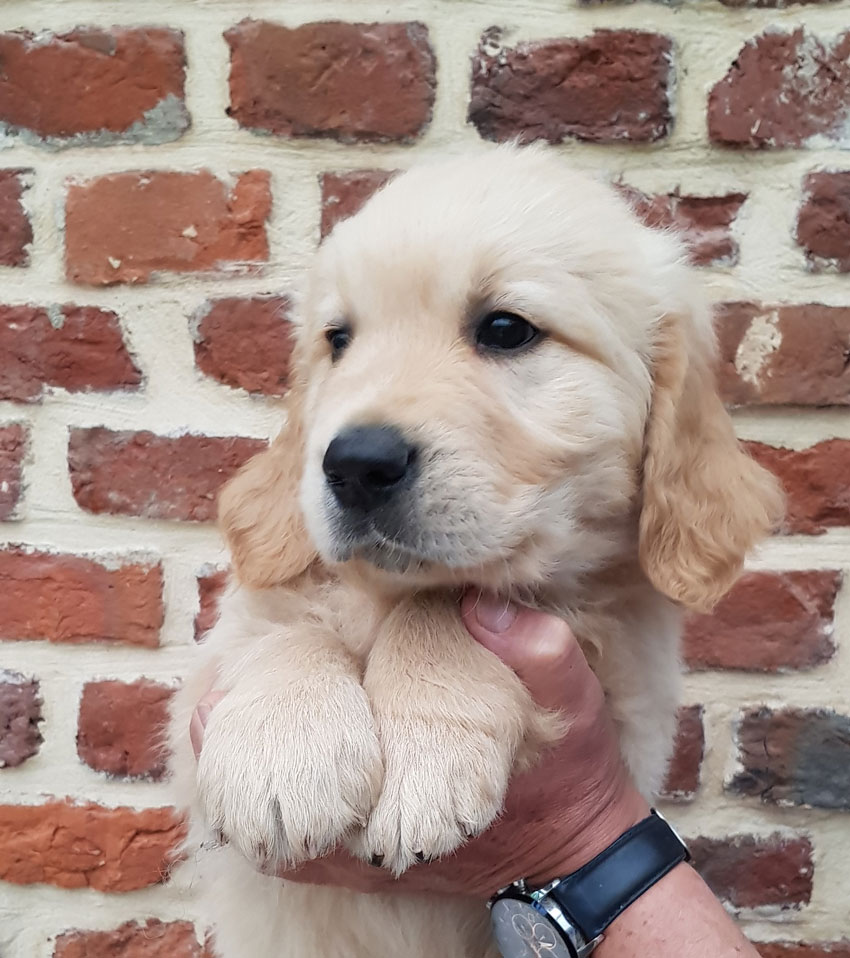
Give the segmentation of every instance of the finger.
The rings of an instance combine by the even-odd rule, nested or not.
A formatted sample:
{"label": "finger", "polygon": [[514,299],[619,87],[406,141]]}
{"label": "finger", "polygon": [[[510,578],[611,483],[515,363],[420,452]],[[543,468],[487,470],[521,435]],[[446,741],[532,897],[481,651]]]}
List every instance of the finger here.
{"label": "finger", "polygon": [[566,622],[554,616],[518,606],[491,594],[472,591],[466,594],[462,603],[462,615],[466,628],[477,641],[496,655],[519,676],[540,706],[552,709],[567,709],[575,706],[577,697],[582,697],[598,683],[585,659],[577,642]]}
{"label": "finger", "polygon": [[190,739],[196,759],[200,756],[203,742],[204,731],[211,712],[215,705],[224,697],[225,693],[221,692],[211,691],[202,698],[194,710],[190,723]]}

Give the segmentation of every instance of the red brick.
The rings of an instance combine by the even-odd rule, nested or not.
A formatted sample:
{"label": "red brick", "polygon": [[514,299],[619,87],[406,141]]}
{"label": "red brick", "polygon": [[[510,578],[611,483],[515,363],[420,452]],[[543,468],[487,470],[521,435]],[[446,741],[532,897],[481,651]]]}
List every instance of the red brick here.
{"label": "red brick", "polygon": [[754,942],[755,946],[762,958],[850,958],[850,941],[840,941],[811,943],[799,942]]}
{"label": "red brick", "polygon": [[38,682],[19,673],[0,669],[0,768],[18,766],[37,753],[43,740],[38,727],[42,719],[42,704]]}
{"label": "red brick", "polygon": [[197,172],[151,171],[117,173],[70,184],[66,203],[65,242],[66,275],[70,281],[99,286],[120,283],[144,283],[157,271],[194,272],[266,262],[269,254],[265,225],[271,207],[270,176],[266,170],[252,170],[239,175],[232,188],[205,169]]}
{"label": "red brick", "polygon": [[678,801],[688,801],[694,797],[699,788],[701,767],[704,755],[705,741],[702,706],[697,705],[679,708],[678,724],[673,755],[671,759],[662,793],[665,798]]}
{"label": "red brick", "polygon": [[227,385],[244,389],[248,392],[282,396],[288,390],[290,359],[294,342],[292,328],[288,318],[290,305],[286,297],[222,298],[206,305],[193,323],[195,360],[201,371]]}
{"label": "red brick", "polygon": [[45,386],[56,386],[72,391],[104,390],[133,388],[141,384],[141,374],[126,348],[117,315],[110,311],[97,308],[65,305],[56,309],[54,314],[45,309],[31,306],[0,306],[0,398],[24,402],[39,401]]}
{"label": "red brick", "polygon": [[228,570],[219,569],[206,572],[198,576],[199,610],[194,619],[194,633],[195,641],[201,641],[205,635],[217,622],[220,614],[220,603],[228,578]]}
{"label": "red brick", "polygon": [[0,522],[13,518],[20,501],[23,484],[23,463],[27,452],[28,430],[20,424],[0,426]]}
{"label": "red brick", "polygon": [[697,869],[709,886],[719,898],[735,909],[751,909],[763,907],[793,908],[810,902],[814,867],[811,842],[806,838],[788,838],[778,833],[766,838],[743,835],[721,839],[700,837],[688,843]]}
{"label": "red brick", "polygon": [[140,516],[146,518],[205,522],[215,519],[217,493],[220,487],[243,463],[267,446],[265,441],[239,437],[215,437],[196,435],[173,437],[159,436],[147,431],[114,431],[101,427],[71,429],[68,458],[73,494],[78,504],[88,512]]}
{"label": "red brick", "polygon": [[40,142],[43,137],[52,145],[67,143],[104,144],[119,142],[161,143],[177,139],[190,125],[184,101],[185,58],[182,33],[165,29],[80,27],[68,33],[57,35],[19,31],[0,34],[0,59],[4,65],[0,81],[0,122],[29,142]]}
{"label": "red brick", "polygon": [[789,33],[771,28],[744,44],[726,74],[711,90],[708,105],[709,138],[720,144],[757,149],[797,147],[830,143],[850,145],[847,129],[847,101],[850,96],[850,32],[839,35],[834,40],[820,39],[801,28]]}
{"label": "red brick", "polygon": [[291,137],[328,137],[344,142],[409,141],[420,135],[430,120],[435,94],[435,59],[429,43],[427,28],[421,23],[360,23],[328,22],[310,23],[291,29],[275,23],[245,19],[224,34],[231,50],[230,113],[241,126]]}
{"label": "red brick", "polygon": [[472,83],[468,119],[485,139],[504,141],[518,136],[525,141],[543,139],[555,144],[569,138],[601,143],[658,141],[668,135],[672,127],[672,43],[666,36],[633,30],[598,30],[584,38],[567,38],[520,44],[512,48],[501,47],[501,32],[495,28],[485,33],[473,62]]}
{"label": "red brick", "polygon": [[84,686],[79,709],[77,740],[77,752],[81,760],[92,768],[119,777],[161,780],[167,771],[163,747],[163,735],[168,716],[168,705],[174,689],[143,678],[131,683],[112,680],[89,682]]}
{"label": "red brick", "polygon": [[0,634],[3,639],[45,640],[57,642],[113,641],[148,647],[157,647],[163,619],[163,581],[161,567],[131,563],[109,566],[79,556],[26,551],[18,546],[0,551]]}
{"label": "red brick", "polygon": [[776,710],[761,706],[744,712],[737,728],[739,770],[728,784],[729,790],[739,794],[759,797],[765,803],[787,806],[798,805],[830,809],[850,810],[850,715],[842,715],[829,710],[788,708]]}
{"label": "red brick", "polygon": [[19,169],[1,169],[0,174],[0,265],[14,267],[26,266],[29,262],[29,247],[33,239],[32,227],[22,201],[23,194],[26,187],[25,177],[31,171]]}
{"label": "red brick", "polygon": [[809,269],[815,271],[834,269],[839,272],[850,272],[850,171],[828,172],[819,171],[807,175],[803,182],[803,201],[798,216],[796,227],[796,241],[804,251]]}
{"label": "red brick", "polygon": [[395,171],[378,170],[375,169],[336,173],[325,173],[320,177],[321,191],[321,237],[328,235],[337,223],[357,213],[371,196],[395,175]]}
{"label": "red brick", "polygon": [[204,958],[203,946],[198,942],[194,926],[190,922],[180,921],[165,923],[157,919],[149,919],[143,924],[131,921],[109,931],[94,931],[74,930],[65,932],[57,937],[52,958]]}
{"label": "red brick", "polygon": [[36,805],[0,805],[0,880],[22,885],[45,883],[64,888],[91,888],[104,892],[128,892],[154,885],[164,880],[175,849],[183,837],[183,826],[172,808],[108,808],[95,804],[74,805],[65,800]]}
{"label": "red brick", "polygon": [[784,531],[788,533],[819,534],[832,527],[850,525],[850,440],[831,439],[801,450],[794,450],[753,442],[745,444],[751,455],[763,466],[775,473],[782,483],[787,498]]}
{"label": "red brick", "polygon": [[717,311],[717,325],[720,350],[718,381],[724,400],[731,405],[850,405],[850,308],[825,306],[820,304],[769,306],[746,302],[724,303]]}
{"label": "red brick", "polygon": [[759,572],[745,574],[709,615],[689,615],[686,624],[684,638],[684,659],[690,669],[732,669],[767,672],[809,668],[829,660],[834,653],[833,634],[834,606],[841,579],[840,571],[818,571]]}
{"label": "red brick", "polygon": [[748,194],[739,193],[711,196],[683,196],[677,192],[649,196],[631,187],[621,187],[638,215],[650,228],[675,229],[687,244],[693,264],[700,266],[731,266],[738,262],[739,249],[737,241],[732,235],[731,228]]}

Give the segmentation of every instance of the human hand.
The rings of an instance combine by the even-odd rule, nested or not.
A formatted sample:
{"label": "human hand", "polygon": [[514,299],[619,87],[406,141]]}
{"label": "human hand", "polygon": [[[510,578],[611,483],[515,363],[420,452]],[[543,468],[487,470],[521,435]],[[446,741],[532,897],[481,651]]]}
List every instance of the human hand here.
{"label": "human hand", "polygon": [[[521,876],[538,885],[576,870],[613,842],[619,835],[648,814],[648,806],[633,785],[621,757],[616,733],[600,686],[567,625],[560,619],[524,608],[506,607],[504,601],[471,593],[464,598],[461,611],[466,628],[475,639],[517,673],[539,705],[561,712],[568,726],[564,738],[531,770],[517,775],[509,788],[503,813],[492,827],[444,859],[415,866],[396,878],[384,869],[368,866],[341,850],[280,874],[286,880],[345,886],[361,892],[392,891],[441,893],[485,898]],[[212,691],[202,700],[192,720],[192,741],[197,755],[201,749],[205,717],[223,695]]]}

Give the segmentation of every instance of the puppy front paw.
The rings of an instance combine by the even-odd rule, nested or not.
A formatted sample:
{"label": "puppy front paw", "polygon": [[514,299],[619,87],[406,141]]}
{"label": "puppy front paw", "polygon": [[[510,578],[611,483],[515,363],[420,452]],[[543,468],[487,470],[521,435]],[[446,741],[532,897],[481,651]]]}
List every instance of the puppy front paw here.
{"label": "puppy front paw", "polygon": [[270,870],[322,855],[366,821],[379,793],[383,770],[381,753],[368,700],[360,685],[351,678],[335,678],[318,685],[315,681],[297,680],[274,692],[241,692],[238,688],[227,694],[212,712],[206,728],[198,769],[198,794],[208,824],[221,839],[231,842],[262,870]]}
{"label": "puppy front paw", "polygon": [[365,828],[348,839],[348,846],[359,857],[400,874],[413,864],[445,855],[490,825],[500,812],[514,760],[515,749],[509,740],[502,740],[466,724],[446,719],[409,718],[380,721],[380,736],[384,752],[385,773],[382,791]]}

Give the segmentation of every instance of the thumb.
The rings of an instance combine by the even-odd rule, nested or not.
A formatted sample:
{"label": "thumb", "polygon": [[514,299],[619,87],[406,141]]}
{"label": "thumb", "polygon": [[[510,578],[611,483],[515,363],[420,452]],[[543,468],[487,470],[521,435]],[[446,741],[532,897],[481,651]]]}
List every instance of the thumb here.
{"label": "thumb", "polygon": [[576,700],[597,683],[572,632],[566,622],[557,617],[519,606],[488,593],[479,593],[473,590],[464,595],[461,607],[462,620],[473,638],[498,657],[519,676],[538,705],[548,709],[561,710],[575,708]]}

